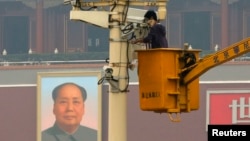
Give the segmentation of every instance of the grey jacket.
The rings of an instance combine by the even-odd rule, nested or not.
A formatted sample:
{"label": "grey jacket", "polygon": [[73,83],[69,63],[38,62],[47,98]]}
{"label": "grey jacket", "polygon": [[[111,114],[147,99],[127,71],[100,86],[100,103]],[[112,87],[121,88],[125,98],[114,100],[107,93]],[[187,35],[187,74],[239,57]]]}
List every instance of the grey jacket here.
{"label": "grey jacket", "polygon": [[97,141],[97,130],[92,129],[84,126],[80,125],[78,129],[74,134],[70,135],[63,131],[55,124],[54,125],[54,126],[47,129],[43,131],[42,132],[42,141]]}

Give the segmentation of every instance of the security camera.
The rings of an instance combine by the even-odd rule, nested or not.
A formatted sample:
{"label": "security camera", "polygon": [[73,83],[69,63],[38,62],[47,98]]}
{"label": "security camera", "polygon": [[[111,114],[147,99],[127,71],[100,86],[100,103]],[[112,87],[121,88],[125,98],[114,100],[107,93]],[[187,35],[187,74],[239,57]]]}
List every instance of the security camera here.
{"label": "security camera", "polygon": [[128,8],[127,17],[127,22],[138,23],[143,23],[144,21],[144,16],[147,11],[147,10],[140,9],[134,8]]}
{"label": "security camera", "polygon": [[103,69],[105,72],[109,72],[112,71],[113,73],[113,69],[109,66],[105,65],[104,67],[103,65]]}
{"label": "security camera", "polygon": [[113,79],[113,74],[112,76],[113,72],[113,69],[109,66],[104,66],[103,69],[105,72],[105,76],[106,80],[109,79]]}
{"label": "security camera", "polygon": [[112,76],[113,72],[113,69],[111,68],[109,68],[105,70],[105,76],[106,80],[113,79],[113,74]]}
{"label": "security camera", "polygon": [[133,33],[140,29],[148,26],[147,23],[144,22],[144,16],[147,11],[147,10],[140,9],[136,8],[128,8],[128,11],[126,15],[127,15],[125,22],[125,23],[122,27],[122,36],[123,38],[127,38],[129,36]]}
{"label": "security camera", "polygon": [[67,4],[76,5],[76,0],[64,0],[64,4],[66,5]]}
{"label": "security camera", "polygon": [[114,78],[113,73],[113,69],[109,66],[104,66],[103,69],[105,72],[105,77],[104,75],[105,80],[109,83],[111,87],[111,91],[114,93],[118,93],[119,91],[119,80]]}
{"label": "security camera", "polygon": [[[136,8],[128,8],[127,16],[127,20],[126,20],[127,22],[138,23],[142,24],[146,22],[144,22],[144,17],[145,13],[149,10],[140,9]],[[158,18],[158,12],[156,12],[157,16]]]}

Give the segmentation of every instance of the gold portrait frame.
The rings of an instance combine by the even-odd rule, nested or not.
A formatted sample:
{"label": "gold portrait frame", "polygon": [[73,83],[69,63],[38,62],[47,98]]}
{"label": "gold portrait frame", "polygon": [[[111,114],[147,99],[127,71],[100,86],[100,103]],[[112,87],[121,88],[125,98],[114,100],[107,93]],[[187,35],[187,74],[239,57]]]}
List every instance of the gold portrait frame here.
{"label": "gold portrait frame", "polygon": [[41,135],[42,131],[52,126],[55,120],[52,118],[54,117],[53,112],[53,108],[52,91],[54,87],[60,84],[67,82],[72,82],[84,87],[87,92],[87,98],[85,102],[85,113],[82,120],[81,125],[83,125],[97,130],[97,141],[101,141],[102,131],[101,132],[102,126],[102,104],[101,85],[98,85],[98,81],[100,80],[101,76],[101,71],[92,71],[88,72],[84,71],[79,71],[75,72],[69,71],[71,72],[38,72],[37,75],[37,141],[42,141],[42,137]]}

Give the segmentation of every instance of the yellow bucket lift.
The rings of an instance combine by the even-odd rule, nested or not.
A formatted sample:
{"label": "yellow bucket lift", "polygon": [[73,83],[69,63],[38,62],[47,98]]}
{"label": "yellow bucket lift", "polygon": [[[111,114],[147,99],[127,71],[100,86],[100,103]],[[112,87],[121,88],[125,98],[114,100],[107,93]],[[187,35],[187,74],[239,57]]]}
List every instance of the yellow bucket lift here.
{"label": "yellow bucket lift", "polygon": [[[215,54],[208,55],[203,58],[199,58],[200,50],[190,49],[166,48],[153,49],[145,50],[137,50],[138,58],[138,68],[139,86],[140,106],[141,110],[148,111],[153,111],[159,113],[169,113],[171,121],[180,121],[179,113],[188,112],[199,109],[199,76],[203,74],[211,68],[221,64],[250,51],[250,38],[248,38],[243,40],[224,49],[214,53]],[[174,118],[170,115],[173,113],[176,113],[178,117]]]}

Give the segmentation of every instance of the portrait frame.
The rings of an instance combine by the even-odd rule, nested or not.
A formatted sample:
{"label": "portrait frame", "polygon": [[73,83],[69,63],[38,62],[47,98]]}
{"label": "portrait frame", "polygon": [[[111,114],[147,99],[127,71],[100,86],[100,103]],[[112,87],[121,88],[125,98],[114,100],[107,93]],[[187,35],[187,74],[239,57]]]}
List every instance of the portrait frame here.
{"label": "portrait frame", "polygon": [[37,132],[37,141],[42,141],[42,131],[54,125],[55,120],[53,112],[53,107],[52,90],[57,86],[64,83],[68,82],[72,82],[77,84],[85,88],[87,93],[87,98],[85,102],[85,110],[81,124],[90,128],[97,130],[97,141],[101,141],[102,130],[102,104],[101,85],[98,85],[98,81],[100,80],[101,76],[101,71],[80,71],[74,72],[70,71],[68,72],[38,72],[37,75]]}

